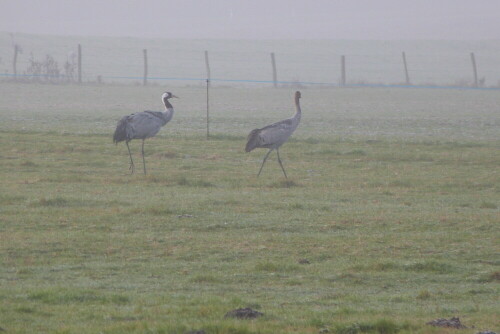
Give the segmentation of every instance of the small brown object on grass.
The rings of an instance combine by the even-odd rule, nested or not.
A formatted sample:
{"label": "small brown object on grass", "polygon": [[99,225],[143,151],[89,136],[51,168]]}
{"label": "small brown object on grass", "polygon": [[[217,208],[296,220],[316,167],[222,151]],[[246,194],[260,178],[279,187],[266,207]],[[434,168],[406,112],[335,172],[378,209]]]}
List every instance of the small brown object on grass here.
{"label": "small brown object on grass", "polygon": [[426,323],[428,325],[439,327],[443,327],[459,329],[466,329],[467,327],[461,323],[459,318],[457,317],[452,317],[451,319],[439,318]]}
{"label": "small brown object on grass", "polygon": [[239,308],[226,313],[225,318],[229,318],[248,319],[254,319],[258,317],[263,316],[263,313],[253,310],[250,308]]}

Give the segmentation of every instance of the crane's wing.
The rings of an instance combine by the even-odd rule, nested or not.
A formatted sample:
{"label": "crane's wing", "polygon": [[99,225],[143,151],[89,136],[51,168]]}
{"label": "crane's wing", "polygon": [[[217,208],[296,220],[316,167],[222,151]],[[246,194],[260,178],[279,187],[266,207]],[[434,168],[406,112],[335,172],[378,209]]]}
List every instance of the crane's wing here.
{"label": "crane's wing", "polygon": [[128,123],[128,127],[131,135],[129,139],[143,139],[155,136],[164,124],[161,118],[154,114],[155,112],[144,111],[146,112],[142,112],[130,115]]}
{"label": "crane's wing", "polygon": [[142,113],[145,113],[151,115],[158,118],[162,119],[162,112],[156,111],[151,111],[147,110]]}
{"label": "crane's wing", "polygon": [[260,129],[255,129],[251,131],[247,139],[247,144],[245,150],[247,152],[249,152],[255,148],[261,147],[266,148],[270,148],[274,146],[279,146],[285,142],[294,130],[292,126],[292,119],[286,119],[267,126]]}
{"label": "crane's wing", "polygon": [[264,127],[259,130],[264,131],[271,130],[280,131],[284,131],[292,127],[292,119],[284,119],[286,120],[279,121]]}
{"label": "crane's wing", "polygon": [[113,139],[114,143],[118,143],[122,141],[124,141],[128,139],[127,134],[128,123],[134,114],[130,115],[128,115],[121,118],[117,124],[117,126],[113,136]]}

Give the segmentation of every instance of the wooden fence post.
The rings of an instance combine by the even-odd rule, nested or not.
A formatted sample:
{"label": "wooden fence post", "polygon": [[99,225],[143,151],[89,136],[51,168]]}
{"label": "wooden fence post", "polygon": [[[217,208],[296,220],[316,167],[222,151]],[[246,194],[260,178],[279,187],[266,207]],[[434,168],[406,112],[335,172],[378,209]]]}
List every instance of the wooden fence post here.
{"label": "wooden fence post", "polygon": [[478,78],[476,62],[474,53],[472,51],[470,55],[472,64],[474,79],[474,87],[478,87]]}
{"label": "wooden fence post", "polygon": [[273,53],[271,53],[271,58],[273,74],[273,82],[275,89],[277,86],[277,71],[276,67],[275,54]]}
{"label": "wooden fence post", "polygon": [[403,50],[402,55],[403,61],[405,73],[406,83],[406,85],[411,85],[409,76],[407,64],[405,52]]}
{"label": "wooden fence post", "polygon": [[[205,55],[205,60],[207,76],[207,87],[210,86],[211,74],[210,68],[209,61],[208,51],[206,49],[204,53]],[[208,138],[208,133],[207,136]],[[208,102],[207,103],[208,105]]]}
{"label": "wooden fence post", "polygon": [[143,86],[147,86],[148,67],[147,50],[148,49],[143,49],[144,67],[143,84]]}
{"label": "wooden fence post", "polygon": [[345,86],[346,84],[346,76],[345,59],[345,55],[342,55],[341,58],[341,86]]}
{"label": "wooden fence post", "polygon": [[17,58],[19,50],[19,47],[16,43],[14,46],[14,52],[13,65],[13,69],[14,79],[17,79]]}
{"label": "wooden fence post", "polygon": [[206,49],[204,53],[205,57],[205,60],[207,76],[206,81],[206,123],[207,121],[206,130],[206,135],[208,141],[210,134],[209,123],[210,121],[209,116],[209,90],[211,82],[211,73],[210,69],[208,52]]}
{"label": "wooden fence post", "polygon": [[78,44],[78,83],[81,84],[82,80],[82,57],[81,44]]}
{"label": "wooden fence post", "polygon": [[207,130],[206,135],[208,141],[210,133],[209,132],[209,93],[210,81],[208,78],[206,81],[206,112]]}

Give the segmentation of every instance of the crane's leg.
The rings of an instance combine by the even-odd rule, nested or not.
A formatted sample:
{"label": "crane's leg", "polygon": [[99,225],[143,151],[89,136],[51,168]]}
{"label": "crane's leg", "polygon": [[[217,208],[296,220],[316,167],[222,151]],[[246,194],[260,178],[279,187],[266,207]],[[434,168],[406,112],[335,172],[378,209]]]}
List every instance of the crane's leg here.
{"label": "crane's leg", "polygon": [[131,170],[131,174],[135,173],[134,172],[134,165],[131,153],[128,142],[127,140],[126,143],[128,150],[130,158],[130,163],[129,170]]}
{"label": "crane's leg", "polygon": [[264,158],[261,166],[257,176],[261,176],[260,175],[263,168],[264,164],[266,161],[269,155],[273,149],[270,149],[267,154],[266,154]]}
{"label": "crane's leg", "polygon": [[279,155],[279,148],[277,148],[276,152],[277,150],[278,161],[281,167],[284,174],[285,178],[287,178],[287,176],[284,168],[282,164],[282,162]]}
{"label": "crane's leg", "polygon": [[143,163],[144,173],[146,176],[146,167],[145,163],[144,150],[144,141],[145,141],[143,138],[142,143],[142,153]]}

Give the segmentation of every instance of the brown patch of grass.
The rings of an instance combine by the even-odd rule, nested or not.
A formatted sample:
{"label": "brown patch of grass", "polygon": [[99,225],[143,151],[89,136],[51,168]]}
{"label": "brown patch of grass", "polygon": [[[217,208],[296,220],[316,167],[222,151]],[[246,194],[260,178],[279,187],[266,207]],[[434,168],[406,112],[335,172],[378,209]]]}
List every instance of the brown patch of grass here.
{"label": "brown patch of grass", "polygon": [[496,209],[498,208],[497,205],[491,202],[482,202],[479,207],[482,209]]}
{"label": "brown patch of grass", "polygon": [[201,159],[205,160],[209,160],[216,161],[223,159],[223,156],[219,154],[206,154],[208,155],[203,155],[202,154]]}
{"label": "brown patch of grass", "polygon": [[178,157],[178,154],[175,152],[163,152],[165,153],[161,153],[154,155],[157,157],[161,159],[173,159]]}
{"label": "brown patch of grass", "polygon": [[483,283],[496,282],[500,282],[500,271],[496,271],[484,275],[481,277],[479,281]]}
{"label": "brown patch of grass", "polygon": [[286,188],[299,187],[303,186],[298,183],[292,180],[285,179],[285,180],[278,181],[273,183],[268,186],[270,188]]}
{"label": "brown patch of grass", "polygon": [[25,167],[34,167],[38,166],[37,164],[33,162],[28,160],[29,161],[25,161],[20,164],[20,166]]}

